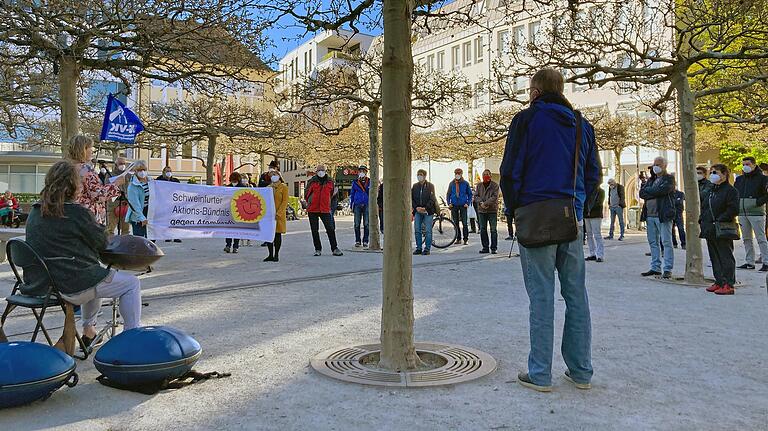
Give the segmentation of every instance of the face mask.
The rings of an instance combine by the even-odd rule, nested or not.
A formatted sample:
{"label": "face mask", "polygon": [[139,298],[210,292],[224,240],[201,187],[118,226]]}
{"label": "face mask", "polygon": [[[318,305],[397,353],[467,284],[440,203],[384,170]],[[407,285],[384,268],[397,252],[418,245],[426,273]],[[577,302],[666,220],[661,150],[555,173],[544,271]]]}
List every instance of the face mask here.
{"label": "face mask", "polygon": [[272,175],[274,176],[271,176],[271,181],[274,183],[276,183],[280,181],[280,176],[276,175]]}
{"label": "face mask", "polygon": [[317,171],[317,173],[318,177],[322,178],[325,177],[326,173],[324,170],[319,170],[321,171]]}
{"label": "face mask", "polygon": [[125,164],[121,164],[117,166],[118,170],[122,171],[125,170],[126,166]]}
{"label": "face mask", "polygon": [[358,176],[360,179],[365,178],[366,174],[362,172],[361,171],[358,175]]}
{"label": "face mask", "polygon": [[105,168],[101,168],[100,171],[100,172],[102,175],[107,173],[107,170]]}
{"label": "face mask", "polygon": [[422,175],[418,175],[417,178],[419,182],[421,182],[425,180],[425,177]]}
{"label": "face mask", "polygon": [[172,172],[169,171],[164,174],[166,176],[164,177],[171,178],[172,176]]}
{"label": "face mask", "polygon": [[711,182],[715,184],[719,183],[721,179],[720,175],[713,173],[709,176],[710,183]]}
{"label": "face mask", "polygon": [[491,176],[485,175],[483,177],[483,181],[486,182],[490,182],[491,180]]}
{"label": "face mask", "polygon": [[742,168],[743,173],[747,174],[752,172],[753,170],[754,169],[750,166],[746,165],[745,164]]}
{"label": "face mask", "polygon": [[143,170],[139,171],[135,174],[140,178],[143,179],[147,177],[147,172]]}
{"label": "face mask", "polygon": [[457,180],[457,181],[462,179],[462,175],[458,174],[455,175],[455,180]]}
{"label": "face mask", "polygon": [[704,175],[700,174],[695,175],[697,176],[697,180],[700,181],[704,179],[705,178]]}
{"label": "face mask", "polygon": [[662,168],[659,166],[654,165],[652,169],[653,169],[654,174],[658,175],[658,174],[662,173]]}

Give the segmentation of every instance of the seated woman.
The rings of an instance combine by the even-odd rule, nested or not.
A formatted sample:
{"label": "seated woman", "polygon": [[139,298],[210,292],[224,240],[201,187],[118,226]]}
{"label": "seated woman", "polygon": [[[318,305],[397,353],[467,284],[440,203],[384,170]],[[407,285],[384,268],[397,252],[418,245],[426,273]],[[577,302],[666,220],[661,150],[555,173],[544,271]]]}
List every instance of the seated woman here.
{"label": "seated woman", "polygon": [[33,206],[26,225],[26,242],[43,257],[63,297],[70,303],[82,306],[83,340],[87,346],[91,344],[96,334],[96,317],[101,306],[101,298],[120,298],[119,306],[125,330],[140,327],[141,305],[140,281],[134,275],[107,269],[99,262],[99,255],[108,242],[103,226],[97,223],[91,211],[76,203],[82,188],[82,183],[76,166],[71,161],[59,161],[51,167],[45,178],[45,182],[40,201]]}
{"label": "seated woman", "polygon": [[5,194],[0,197],[0,217],[2,220],[2,225],[11,226],[14,219],[14,214],[18,211],[19,207],[19,202],[13,195],[9,189]]}

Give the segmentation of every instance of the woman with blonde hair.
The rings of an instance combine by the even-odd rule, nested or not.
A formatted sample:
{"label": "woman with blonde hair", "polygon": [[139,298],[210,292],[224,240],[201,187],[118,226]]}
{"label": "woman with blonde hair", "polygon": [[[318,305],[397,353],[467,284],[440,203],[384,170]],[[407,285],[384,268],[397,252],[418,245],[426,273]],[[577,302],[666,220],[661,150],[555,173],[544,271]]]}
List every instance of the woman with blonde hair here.
{"label": "woman with blonde hair", "polygon": [[46,175],[40,201],[33,206],[26,225],[26,242],[45,260],[49,270],[65,300],[75,305],[82,305],[83,340],[87,347],[92,343],[96,335],[96,322],[102,298],[120,298],[119,307],[125,331],[140,326],[141,298],[140,283],[137,277],[126,272],[106,269],[100,262],[100,254],[107,246],[107,235],[102,225],[98,224],[90,211],[77,203],[83,184],[78,173],[79,167],[65,159],[54,164]]}
{"label": "woman with blonde hair", "polygon": [[268,242],[267,245],[269,252],[269,256],[263,260],[266,262],[278,262],[280,249],[282,244],[282,236],[287,230],[286,210],[288,203],[288,187],[284,182],[279,172],[275,170],[271,172],[270,181],[270,185],[273,189],[274,202],[276,211],[276,223],[275,236],[272,242]]}
{"label": "woman with blonde hair", "polygon": [[106,204],[107,200],[119,196],[121,192],[119,188],[124,182],[124,177],[118,177],[114,183],[108,184],[102,184],[97,173],[92,165],[93,153],[93,140],[85,135],[79,134],[72,137],[70,141],[67,156],[75,166],[80,176],[82,183],[82,187],[80,195],[77,202],[94,213],[96,221],[105,226],[107,222],[106,209]]}

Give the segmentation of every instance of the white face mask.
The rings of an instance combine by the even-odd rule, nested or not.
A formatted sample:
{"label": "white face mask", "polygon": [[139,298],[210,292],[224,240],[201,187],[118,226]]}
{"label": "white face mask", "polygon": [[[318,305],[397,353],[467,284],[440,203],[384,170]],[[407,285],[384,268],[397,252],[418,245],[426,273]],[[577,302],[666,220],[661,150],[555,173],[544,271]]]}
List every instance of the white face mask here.
{"label": "white face mask", "polygon": [[108,171],[104,168],[101,168],[100,171],[101,174],[106,174],[107,172]]}
{"label": "white face mask", "polygon": [[326,173],[327,172],[323,170],[319,170],[318,172],[317,170],[317,176],[321,178],[325,177]]}
{"label": "white face mask", "polygon": [[660,166],[654,165],[652,169],[655,174],[657,175],[663,172],[662,168]]}
{"label": "white face mask", "polygon": [[712,173],[709,177],[710,182],[711,182],[714,184],[716,184],[720,182],[721,180],[721,176],[717,174]]}
{"label": "white face mask", "polygon": [[275,175],[271,176],[271,181],[274,183],[276,183],[280,181],[280,176],[278,175]]}
{"label": "white face mask", "polygon": [[704,179],[705,178],[704,175],[700,174],[697,173],[697,180],[700,181]]}
{"label": "white face mask", "polygon": [[417,178],[419,182],[421,182],[425,180],[425,177],[422,175],[418,175]]}
{"label": "white face mask", "polygon": [[118,170],[122,171],[125,170],[126,166],[125,164],[121,164],[117,166]]}
{"label": "white face mask", "polygon": [[171,171],[167,171],[164,175],[168,178],[171,178],[172,177],[172,173]]}
{"label": "white face mask", "polygon": [[361,171],[358,175],[358,176],[360,179],[365,178],[366,174],[362,172]]}
{"label": "white face mask", "polygon": [[753,170],[753,168],[751,166],[747,165],[743,165],[742,169],[743,173],[747,174],[752,172]]}
{"label": "white face mask", "polygon": [[147,172],[144,170],[139,170],[141,171],[137,171],[136,174],[139,178],[143,179],[147,177]]}
{"label": "white face mask", "polygon": [[457,175],[456,173],[455,178],[457,181],[462,179],[462,175],[458,174]]}

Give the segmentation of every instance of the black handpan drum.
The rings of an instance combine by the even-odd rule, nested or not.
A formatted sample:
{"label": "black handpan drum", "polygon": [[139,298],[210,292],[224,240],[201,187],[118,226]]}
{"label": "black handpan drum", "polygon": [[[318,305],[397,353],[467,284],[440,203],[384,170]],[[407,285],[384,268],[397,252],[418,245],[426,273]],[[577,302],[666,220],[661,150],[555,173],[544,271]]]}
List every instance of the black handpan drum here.
{"label": "black handpan drum", "polygon": [[101,261],[117,269],[141,271],[145,269],[154,263],[164,255],[163,251],[155,244],[145,238],[131,235],[126,235],[122,236],[116,236],[112,238],[106,248],[101,254]]}

